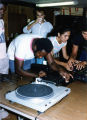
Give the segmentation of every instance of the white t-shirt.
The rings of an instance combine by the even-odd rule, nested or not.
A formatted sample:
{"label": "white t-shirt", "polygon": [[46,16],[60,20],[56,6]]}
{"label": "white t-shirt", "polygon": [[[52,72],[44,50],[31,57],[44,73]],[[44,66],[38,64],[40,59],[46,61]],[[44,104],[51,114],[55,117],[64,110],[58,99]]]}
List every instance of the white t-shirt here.
{"label": "white t-shirt", "polygon": [[[28,33],[29,34],[30,33],[42,36],[42,37],[46,38],[47,35],[53,28],[52,24],[49,22],[45,21],[44,23],[40,24],[38,23],[34,24],[30,30],[27,30],[27,26],[24,27],[23,30],[24,33]],[[29,23],[29,25],[34,22],[35,21],[33,21]]]}
{"label": "white t-shirt", "polygon": [[48,39],[52,42],[53,46],[53,54],[55,54],[59,52],[63,47],[67,45],[67,42],[63,43],[63,41],[60,45],[58,42],[56,38],[56,36],[54,37],[48,37]]}
{"label": "white t-shirt", "polygon": [[10,44],[8,48],[8,56],[10,60],[14,60],[15,58],[15,57],[20,60],[25,60],[23,61],[28,60],[34,58],[34,54],[32,50],[32,43],[35,38],[41,38],[41,36],[34,35],[30,34],[22,34],[18,36],[17,36]]}

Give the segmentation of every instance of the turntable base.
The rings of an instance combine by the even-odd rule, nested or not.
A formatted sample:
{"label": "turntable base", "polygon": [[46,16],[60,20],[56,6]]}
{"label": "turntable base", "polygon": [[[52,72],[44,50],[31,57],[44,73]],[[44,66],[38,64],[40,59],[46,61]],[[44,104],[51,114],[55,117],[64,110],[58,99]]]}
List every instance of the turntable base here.
{"label": "turntable base", "polygon": [[[70,88],[65,87],[61,86],[58,86],[58,87],[53,84],[47,83],[43,83],[43,82],[38,84],[35,82],[34,82],[29,85],[33,86],[32,85],[36,86],[40,85],[38,86],[46,86],[44,87],[48,86],[47,87],[52,89],[50,89],[51,91],[51,95],[47,95],[47,98],[46,95],[42,97],[29,97],[29,95],[27,99],[25,99],[25,96],[21,96],[20,98],[20,94],[17,94],[17,91],[18,89],[15,90],[6,94],[5,98],[6,96],[6,100],[7,99],[10,101],[18,103],[30,108],[34,109],[40,112],[44,112],[45,111],[49,108],[55,104],[63,98],[70,93],[71,89],[70,91]],[[43,90],[44,92],[44,89]]]}

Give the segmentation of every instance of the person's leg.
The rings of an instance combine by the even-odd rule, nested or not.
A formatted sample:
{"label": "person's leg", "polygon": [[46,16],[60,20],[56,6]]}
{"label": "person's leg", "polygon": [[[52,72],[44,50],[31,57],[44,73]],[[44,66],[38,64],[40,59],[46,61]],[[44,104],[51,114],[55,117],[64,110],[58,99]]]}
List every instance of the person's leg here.
{"label": "person's leg", "polygon": [[15,64],[14,60],[9,60],[9,68],[11,73],[15,73]]}
{"label": "person's leg", "polygon": [[4,118],[8,117],[9,113],[8,115],[8,112],[3,109],[0,108],[0,120],[4,119]]}
{"label": "person's leg", "polygon": [[9,64],[7,56],[6,58],[2,59],[0,59],[0,73],[3,74],[8,74],[9,68]]}

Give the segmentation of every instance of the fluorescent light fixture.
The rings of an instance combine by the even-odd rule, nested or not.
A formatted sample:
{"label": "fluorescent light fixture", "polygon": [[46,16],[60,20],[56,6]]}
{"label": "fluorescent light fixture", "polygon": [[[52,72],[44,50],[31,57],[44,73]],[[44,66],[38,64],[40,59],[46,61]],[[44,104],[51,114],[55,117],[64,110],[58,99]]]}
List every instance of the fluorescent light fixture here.
{"label": "fluorescent light fixture", "polygon": [[67,1],[69,2],[64,2],[52,3],[46,3],[40,4],[36,4],[37,7],[48,7],[55,6],[59,6],[72,5],[76,5],[78,3],[75,1]]}

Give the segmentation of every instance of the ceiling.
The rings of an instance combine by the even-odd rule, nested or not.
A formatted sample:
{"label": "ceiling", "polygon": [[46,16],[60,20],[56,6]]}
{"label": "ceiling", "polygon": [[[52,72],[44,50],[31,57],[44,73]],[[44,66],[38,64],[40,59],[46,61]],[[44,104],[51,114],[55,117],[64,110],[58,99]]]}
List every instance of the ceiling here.
{"label": "ceiling", "polygon": [[[77,1],[78,3],[79,4],[73,6],[76,7],[87,7],[87,0],[22,0],[18,0],[16,1],[23,2],[24,2],[28,4],[31,3],[35,4],[40,3],[48,3],[61,2],[71,1],[75,1],[76,2]],[[53,5],[53,7],[54,7],[54,6]],[[58,7],[59,7],[59,6],[58,5]]]}
{"label": "ceiling", "polygon": [[[87,0],[2,0],[3,2],[6,1],[6,3],[11,3],[15,4],[13,3],[20,4],[24,4],[28,6],[29,5],[34,5],[34,6],[39,3],[51,3],[62,2],[66,2],[69,1],[67,2],[71,1],[69,2],[73,1],[77,2],[77,4],[72,6],[73,7],[81,7],[85,8],[83,7],[87,8]],[[64,6],[57,6],[57,8],[60,7],[66,7]],[[54,7],[53,5],[52,7]],[[70,5],[69,6],[70,8]]]}

